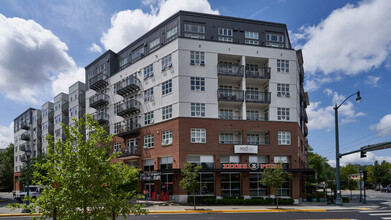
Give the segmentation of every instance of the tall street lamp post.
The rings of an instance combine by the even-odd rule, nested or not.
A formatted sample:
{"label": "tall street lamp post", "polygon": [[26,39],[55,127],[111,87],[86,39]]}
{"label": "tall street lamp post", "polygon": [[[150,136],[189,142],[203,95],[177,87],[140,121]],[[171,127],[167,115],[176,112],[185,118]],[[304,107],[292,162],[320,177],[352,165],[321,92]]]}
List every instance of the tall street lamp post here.
{"label": "tall street lamp post", "polygon": [[340,160],[339,145],[339,141],[338,122],[338,108],[347,100],[351,97],[355,95],[357,95],[356,100],[357,103],[360,103],[361,99],[362,99],[360,95],[360,91],[357,92],[349,96],[340,104],[339,105],[335,104],[334,108],[335,112],[335,122],[336,150],[336,190],[337,188],[336,205],[338,206],[342,206],[341,188],[340,181]]}
{"label": "tall street lamp post", "polygon": [[[27,158],[27,203],[26,201],[27,206],[30,204],[29,199],[30,201],[29,195],[30,197],[29,192],[29,165],[31,153],[32,153],[30,149],[27,149],[25,152],[25,154]],[[30,210],[27,211],[30,212]]]}

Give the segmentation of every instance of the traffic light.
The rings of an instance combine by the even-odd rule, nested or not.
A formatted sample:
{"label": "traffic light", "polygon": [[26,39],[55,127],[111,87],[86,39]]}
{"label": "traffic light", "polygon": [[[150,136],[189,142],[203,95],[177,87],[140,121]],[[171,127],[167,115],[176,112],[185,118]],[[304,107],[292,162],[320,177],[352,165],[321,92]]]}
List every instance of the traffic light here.
{"label": "traffic light", "polygon": [[367,181],[367,170],[365,170],[364,169],[363,174],[364,181]]}
{"label": "traffic light", "polygon": [[366,156],[366,153],[368,152],[365,151],[361,151],[360,153],[360,157],[363,158],[367,157]]}

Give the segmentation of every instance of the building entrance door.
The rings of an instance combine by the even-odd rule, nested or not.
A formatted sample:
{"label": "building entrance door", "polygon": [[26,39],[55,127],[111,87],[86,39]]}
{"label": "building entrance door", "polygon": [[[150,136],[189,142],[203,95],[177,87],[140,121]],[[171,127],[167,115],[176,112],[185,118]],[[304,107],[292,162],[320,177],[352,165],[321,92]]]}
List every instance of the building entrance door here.
{"label": "building entrance door", "polygon": [[144,185],[144,189],[147,189],[148,191],[148,198],[151,199],[152,192],[156,191],[154,189],[154,183],[145,183]]}

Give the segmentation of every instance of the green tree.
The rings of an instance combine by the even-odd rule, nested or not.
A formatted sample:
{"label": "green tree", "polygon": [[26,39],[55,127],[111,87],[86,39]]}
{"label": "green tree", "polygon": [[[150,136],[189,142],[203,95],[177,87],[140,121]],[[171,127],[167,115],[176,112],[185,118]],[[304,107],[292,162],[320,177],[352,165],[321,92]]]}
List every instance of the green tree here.
{"label": "green tree", "polygon": [[318,154],[313,152],[313,148],[310,146],[308,146],[308,162],[309,168],[314,169],[316,172],[316,178],[309,178],[309,180],[315,182],[317,185],[322,182],[326,181],[326,172],[328,167],[330,167],[331,166],[327,163],[327,159]]}
{"label": "green tree", "polygon": [[276,204],[278,210],[278,193],[277,188],[280,188],[286,180],[291,179],[291,175],[288,173],[283,169],[278,164],[276,168],[266,168],[261,174],[263,177],[260,181],[261,184],[269,187],[273,187],[274,189],[274,193],[276,197]]}
{"label": "green tree", "polygon": [[[42,169],[43,167],[41,165],[47,162],[47,156],[44,154],[43,154],[38,157],[30,159],[30,166],[29,170],[30,174],[29,183],[31,185],[35,183],[37,183],[41,181],[42,184],[47,185],[52,184],[48,182],[44,182],[44,179],[37,179],[38,176],[46,176],[48,171],[46,169]],[[22,175],[21,176],[20,181],[26,185],[27,184],[27,163],[25,163],[26,166],[24,166],[21,172]],[[33,174],[36,172],[40,173],[40,175],[30,175]]]}
{"label": "green tree", "polygon": [[14,167],[14,146],[11,142],[6,149],[2,150],[4,151],[0,151],[0,191],[4,190],[9,192],[13,190],[13,183],[14,171],[13,173]]}
{"label": "green tree", "polygon": [[[38,169],[47,170],[47,174],[43,175],[38,172],[34,172],[34,178],[39,180],[38,185],[44,182],[53,184],[51,186],[47,186],[40,197],[28,208],[37,210],[42,214],[41,219],[49,217],[65,219],[105,219],[110,218],[115,219],[119,214],[125,217],[132,211],[135,215],[146,213],[146,210],[140,205],[131,203],[129,200],[135,198],[136,191],[127,191],[123,186],[130,183],[137,184],[138,171],[134,168],[121,163],[111,164],[111,159],[115,158],[118,154],[108,155],[109,146],[112,136],[107,136],[105,130],[92,120],[91,116],[87,115],[85,120],[74,120],[75,124],[73,127],[63,126],[66,138],[64,141],[58,140],[54,144],[52,137],[48,137],[49,145],[47,152],[47,161],[39,165]],[[87,139],[84,131],[90,131]],[[14,208],[22,205],[14,204]]]}
{"label": "green tree", "polygon": [[373,169],[373,180],[375,184],[379,184],[384,187],[388,186],[390,184],[391,180],[391,173],[390,175],[391,164],[385,161],[384,161],[380,164],[379,165],[378,161],[375,161]]}
{"label": "green tree", "polygon": [[193,199],[194,211],[196,208],[195,194],[199,189],[200,188],[198,179],[199,175],[198,173],[202,166],[196,166],[192,164],[186,163],[184,168],[181,169],[182,179],[179,183],[180,187],[184,190],[193,195]]}

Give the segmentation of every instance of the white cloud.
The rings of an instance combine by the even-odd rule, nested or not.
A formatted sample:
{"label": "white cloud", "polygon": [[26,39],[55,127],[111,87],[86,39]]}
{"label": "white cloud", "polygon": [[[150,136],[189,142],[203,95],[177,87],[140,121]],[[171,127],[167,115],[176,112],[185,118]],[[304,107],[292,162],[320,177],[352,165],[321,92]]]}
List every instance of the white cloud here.
{"label": "white cloud", "polygon": [[[308,125],[309,129],[314,129],[316,130],[325,129],[329,131],[334,128],[335,119],[334,118],[335,113],[333,105],[328,106],[324,107],[321,107],[321,103],[319,100],[318,102],[314,101],[307,108],[308,120],[309,118]],[[338,114],[341,124],[345,124],[355,122],[357,117],[365,115],[365,113],[361,112],[356,112],[354,109],[354,105],[351,101],[346,101],[338,110]],[[330,89],[326,88],[324,91],[328,96],[332,96],[332,104],[338,103],[339,105],[346,97],[340,95],[336,92],[334,92]]]}
{"label": "white cloud", "polygon": [[67,93],[69,92],[69,88],[70,86],[78,81],[84,82],[85,80],[85,71],[84,69],[79,67],[71,70],[65,73],[62,72],[57,75],[55,79],[53,79],[52,83],[52,85],[53,97],[61,92]]}
{"label": "white cloud", "polygon": [[100,46],[95,43],[94,43],[90,46],[89,50],[92,52],[95,52],[102,53],[102,48]]}
{"label": "white cloud", "polygon": [[371,126],[371,129],[376,131],[378,136],[382,136],[391,135],[391,114],[387,114],[380,119],[379,123],[375,124]]}
{"label": "white cloud", "polygon": [[12,122],[8,127],[6,126],[1,126],[0,124],[0,148],[6,148],[11,143],[13,143],[13,139],[14,123]]}
{"label": "white cloud", "polygon": [[0,14],[0,51],[3,51],[0,55],[0,93],[12,100],[20,102],[39,104],[42,98],[51,99],[54,92],[58,90],[57,85],[65,86],[67,82],[57,83],[52,86],[52,83],[71,76],[78,78],[73,72],[78,69],[73,59],[67,54],[68,46],[50,31],[44,28],[39,24],[32,20],[27,20],[19,18],[8,18]]}
{"label": "white cloud", "polygon": [[373,87],[379,87],[379,83],[378,85],[380,78],[381,77],[372,76],[368,76],[367,81],[366,79],[365,84],[369,85]]}
{"label": "white cloud", "polygon": [[147,5],[151,5],[156,4],[156,1],[158,0],[142,0],[142,4]]}
{"label": "white cloud", "polygon": [[105,32],[103,34],[100,40],[105,49],[110,49],[116,52],[120,50],[158,24],[170,16],[180,10],[185,10],[215,14],[219,14],[218,10],[212,10],[208,0],[161,0],[155,5],[151,5],[151,13],[144,13],[141,9],[129,10],[125,10],[114,14],[111,18],[111,27]]}
{"label": "white cloud", "polygon": [[[391,48],[391,1],[387,0],[364,0],[357,4],[348,4],[341,8],[333,11],[330,15],[317,25],[313,26],[304,26],[300,28],[298,32],[293,34],[293,42],[302,47],[305,60],[304,65],[306,71],[311,75],[310,80],[316,81],[307,83],[307,87],[314,90],[320,86],[315,83],[318,81],[325,82],[334,81],[330,75],[353,75],[374,69],[385,63],[390,56]],[[327,80],[320,80],[327,75]]]}
{"label": "white cloud", "polygon": [[[364,165],[374,164],[375,161],[381,162],[384,160],[388,162],[391,162],[391,157],[389,156],[378,156],[371,152],[367,152],[365,158],[361,158],[360,155],[360,153],[356,153],[348,155],[345,156],[340,159],[340,164],[341,166],[345,166],[350,163],[353,164],[360,164]],[[330,160],[327,162],[331,165],[329,166],[335,167],[336,165],[336,161],[334,160]]]}

